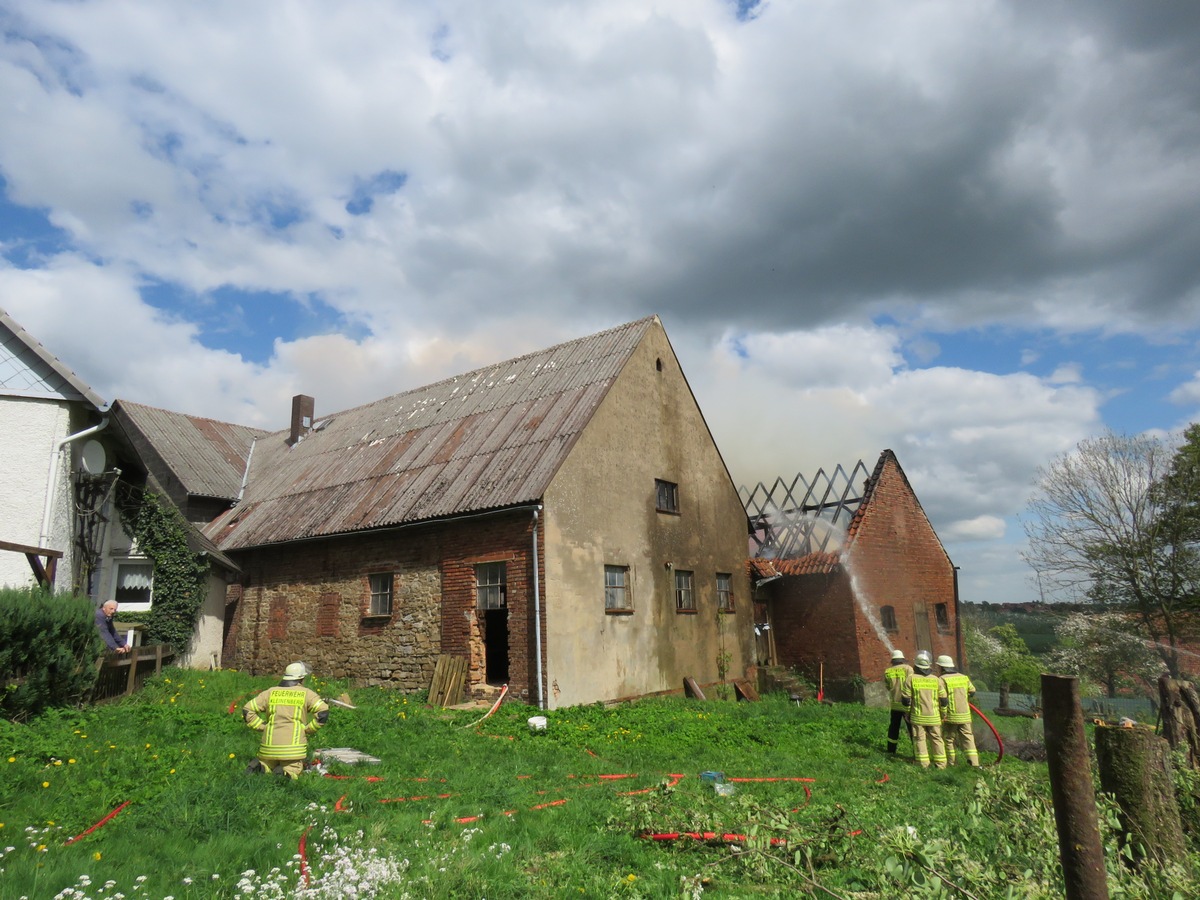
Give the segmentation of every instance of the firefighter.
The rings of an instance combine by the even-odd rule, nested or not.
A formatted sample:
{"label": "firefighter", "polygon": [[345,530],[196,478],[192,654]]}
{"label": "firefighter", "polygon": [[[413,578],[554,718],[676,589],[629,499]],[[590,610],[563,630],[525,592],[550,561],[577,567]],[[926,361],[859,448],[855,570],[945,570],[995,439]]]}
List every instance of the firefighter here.
{"label": "firefighter", "polygon": [[941,730],[941,707],[946,704],[946,689],[940,678],[931,674],[930,657],[929,651],[920,651],[914,661],[914,672],[905,679],[901,695],[902,703],[909,709],[909,718],[916,760],[924,768],[929,768],[931,757],[934,767],[945,768],[946,759]]}
{"label": "firefighter", "polygon": [[884,671],[884,679],[890,702],[891,713],[887,738],[887,752],[894,755],[897,751],[901,724],[903,722],[911,740],[911,729],[908,723],[907,708],[902,699],[902,691],[905,681],[913,673],[913,667],[906,661],[902,650],[892,650],[891,665]]}
{"label": "firefighter", "polygon": [[330,708],[319,695],[302,684],[309,673],[308,667],[300,661],[287,666],[280,684],[262,692],[245,704],[243,714],[246,725],[262,734],[256,760],[246,770],[252,773],[269,772],[295,779],[302,773],[307,754],[307,737],[327,722]]}
{"label": "firefighter", "polygon": [[969,764],[974,767],[980,767],[980,762],[973,735],[970,702],[970,698],[977,692],[968,675],[956,671],[953,659],[947,655],[940,655],[935,662],[942,673],[940,677],[947,698],[943,721],[943,737],[949,765],[956,765],[956,743],[961,744]]}

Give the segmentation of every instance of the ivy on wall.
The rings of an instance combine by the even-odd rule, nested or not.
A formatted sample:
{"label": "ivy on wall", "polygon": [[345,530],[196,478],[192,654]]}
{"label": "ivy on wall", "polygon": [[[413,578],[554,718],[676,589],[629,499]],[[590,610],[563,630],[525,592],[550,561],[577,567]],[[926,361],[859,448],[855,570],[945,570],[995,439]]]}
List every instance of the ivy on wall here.
{"label": "ivy on wall", "polygon": [[[190,645],[200,610],[206,597],[209,566],[202,556],[192,551],[187,540],[188,525],[178,510],[149,490],[127,486],[118,500],[122,526],[127,535],[136,541],[138,547],[154,564],[152,603],[150,612],[144,616],[146,642],[170,644],[178,653],[186,653]],[[135,617],[122,615],[125,620]]]}

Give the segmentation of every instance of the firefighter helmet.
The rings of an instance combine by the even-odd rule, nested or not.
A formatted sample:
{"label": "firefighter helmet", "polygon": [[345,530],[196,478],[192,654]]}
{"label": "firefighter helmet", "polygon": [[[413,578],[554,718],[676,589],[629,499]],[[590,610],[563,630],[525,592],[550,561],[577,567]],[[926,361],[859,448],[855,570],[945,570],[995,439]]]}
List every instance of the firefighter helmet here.
{"label": "firefighter helmet", "polygon": [[904,652],[898,649],[896,649],[891,652],[891,659],[893,663],[904,661],[905,657]]}
{"label": "firefighter helmet", "polygon": [[914,663],[917,668],[927,669],[930,667],[931,659],[930,652],[922,650],[916,656]]}
{"label": "firefighter helmet", "polygon": [[309,673],[307,665],[302,662],[295,662],[288,665],[284,672],[283,678],[286,680],[292,680],[296,681],[303,680]]}
{"label": "firefighter helmet", "polygon": [[936,663],[939,667],[945,669],[950,668],[954,668],[954,661],[952,657],[943,654],[937,658]]}

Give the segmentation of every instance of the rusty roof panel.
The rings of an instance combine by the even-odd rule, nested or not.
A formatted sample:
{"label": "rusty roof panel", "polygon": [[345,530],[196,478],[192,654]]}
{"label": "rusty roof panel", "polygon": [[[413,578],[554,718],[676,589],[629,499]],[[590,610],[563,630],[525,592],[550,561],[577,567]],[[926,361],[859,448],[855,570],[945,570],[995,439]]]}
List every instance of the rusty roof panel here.
{"label": "rusty roof panel", "polygon": [[317,416],[314,429],[289,448],[287,432],[277,432],[258,441],[243,504],[213,522],[208,532],[222,549],[228,550],[509,507],[538,500],[648,328],[662,326],[652,317],[329,416]]}
{"label": "rusty roof panel", "polygon": [[168,411],[123,400],[114,402],[114,410],[121,420],[133,428],[151,446],[188,494],[232,500],[237,497],[242,481],[246,460],[255,439],[269,433],[261,430]]}

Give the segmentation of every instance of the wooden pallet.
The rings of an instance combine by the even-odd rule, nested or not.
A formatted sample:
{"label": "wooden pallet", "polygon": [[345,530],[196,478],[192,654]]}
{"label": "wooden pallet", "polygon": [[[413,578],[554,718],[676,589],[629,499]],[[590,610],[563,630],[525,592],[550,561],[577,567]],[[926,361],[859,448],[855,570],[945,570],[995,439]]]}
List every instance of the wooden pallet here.
{"label": "wooden pallet", "polygon": [[437,660],[429,693],[429,705],[443,708],[461,703],[468,666],[468,658],[445,655],[440,655]]}

